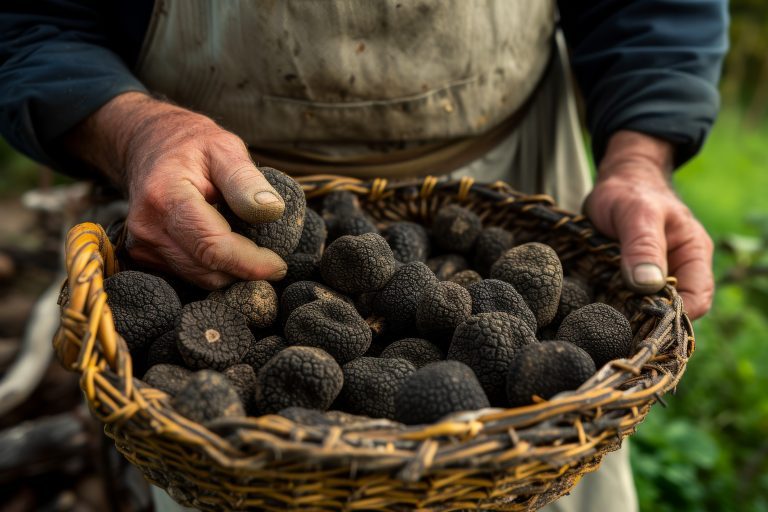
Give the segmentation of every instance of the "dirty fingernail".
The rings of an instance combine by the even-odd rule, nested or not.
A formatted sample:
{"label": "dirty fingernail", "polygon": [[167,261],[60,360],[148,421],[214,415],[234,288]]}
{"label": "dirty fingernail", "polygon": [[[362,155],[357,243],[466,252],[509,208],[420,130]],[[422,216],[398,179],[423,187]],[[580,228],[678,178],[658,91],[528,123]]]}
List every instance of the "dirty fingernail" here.
{"label": "dirty fingernail", "polygon": [[275,194],[271,192],[267,191],[263,191],[257,193],[254,197],[254,199],[258,204],[263,205],[269,205],[282,202],[281,198],[280,198]]}
{"label": "dirty fingernail", "polygon": [[644,263],[635,266],[632,275],[634,283],[641,286],[662,286],[664,283],[664,277],[662,271],[656,264]]}
{"label": "dirty fingernail", "polygon": [[273,273],[269,278],[266,279],[269,281],[277,281],[281,280],[286,276],[287,272],[287,266],[283,266],[278,270]]}

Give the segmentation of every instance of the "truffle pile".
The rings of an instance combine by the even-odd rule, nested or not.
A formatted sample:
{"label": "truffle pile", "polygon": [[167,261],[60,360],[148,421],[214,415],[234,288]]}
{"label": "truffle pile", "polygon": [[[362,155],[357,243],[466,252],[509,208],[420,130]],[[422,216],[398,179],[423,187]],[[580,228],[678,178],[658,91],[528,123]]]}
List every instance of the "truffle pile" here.
{"label": "truffle pile", "polygon": [[533,242],[517,244],[513,233],[499,227],[485,226],[473,211],[454,204],[440,208],[429,227],[411,222],[378,223],[366,214],[354,193],[337,191],[327,195],[315,210],[309,208],[300,187],[289,177],[270,168],[261,171],[287,201],[283,219],[252,226],[224,212],[236,231],[279,254],[288,262],[288,273],[281,282],[239,282],[215,292],[183,293],[159,277],[135,271],[123,271],[104,281],[118,330],[126,340],[138,375],[149,385],[167,393],[176,412],[202,423],[218,418],[270,414],[294,414],[302,408],[318,411],[332,410],[412,424],[432,423],[451,413],[484,408],[525,406],[580,386],[608,361],[631,356],[633,334],[627,318],[609,305],[591,302],[591,291],[581,280],[565,275],[557,254],[549,245]]}

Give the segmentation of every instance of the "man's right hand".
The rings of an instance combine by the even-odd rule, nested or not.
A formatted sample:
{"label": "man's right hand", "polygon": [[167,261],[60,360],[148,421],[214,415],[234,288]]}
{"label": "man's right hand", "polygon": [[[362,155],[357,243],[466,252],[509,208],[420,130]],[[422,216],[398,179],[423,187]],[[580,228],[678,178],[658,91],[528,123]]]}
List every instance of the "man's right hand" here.
{"label": "man's right hand", "polygon": [[172,272],[204,288],[213,289],[222,287],[235,280],[279,280],[286,274],[286,264],[277,254],[232,231],[228,223],[213,205],[223,200],[241,218],[252,223],[273,221],[281,216],[285,206],[282,199],[253,164],[243,141],[205,116],[154,99],[142,93],[129,92],[112,99],[68,134],[65,143],[68,150],[103,173],[128,193],[129,211],[127,221],[129,254],[137,261],[158,269]]}

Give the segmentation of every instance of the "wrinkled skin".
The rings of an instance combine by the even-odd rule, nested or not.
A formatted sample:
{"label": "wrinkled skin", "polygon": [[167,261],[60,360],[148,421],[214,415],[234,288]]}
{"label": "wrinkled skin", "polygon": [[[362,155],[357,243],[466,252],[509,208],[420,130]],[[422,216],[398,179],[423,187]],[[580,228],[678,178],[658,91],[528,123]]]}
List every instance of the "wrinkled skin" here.
{"label": "wrinkled skin", "polygon": [[691,318],[698,318],[710,309],[714,292],[714,282],[712,268],[713,243],[706,231],[676,194],[671,184],[673,149],[669,143],[636,132],[620,131],[612,137],[599,168],[598,179],[592,192],[585,202],[585,212],[600,231],[619,240],[622,252],[622,271],[626,285],[640,293],[652,293],[661,289],[668,274],[676,277],[685,308]]}

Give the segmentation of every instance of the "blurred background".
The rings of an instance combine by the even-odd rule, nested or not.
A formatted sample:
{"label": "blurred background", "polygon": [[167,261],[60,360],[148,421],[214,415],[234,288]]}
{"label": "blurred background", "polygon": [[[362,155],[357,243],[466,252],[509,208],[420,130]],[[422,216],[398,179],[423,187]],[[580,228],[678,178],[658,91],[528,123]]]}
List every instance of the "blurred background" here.
{"label": "blurred background", "polygon": [[[716,242],[715,266],[717,292],[711,313],[695,324],[697,348],[676,395],[667,398],[667,407],[656,406],[633,438],[632,460],[642,511],[768,511],[768,377],[768,5],[762,0],[731,0],[731,47],[721,85],[723,109],[703,152],[675,175],[675,186]],[[0,415],[0,447],[19,434],[31,434],[35,444],[0,449],[0,510],[105,510],[110,497],[102,478],[104,465],[115,463],[98,459],[100,437],[79,405],[76,377],[51,364],[34,394],[20,405]],[[56,276],[63,225],[73,216],[71,205],[80,199],[80,189],[60,190],[54,187],[71,183],[21,156],[0,141],[0,376],[7,371],[17,354],[35,301]],[[131,510],[147,505],[123,503],[120,508]],[[24,193],[33,189],[48,190],[44,195]]]}

